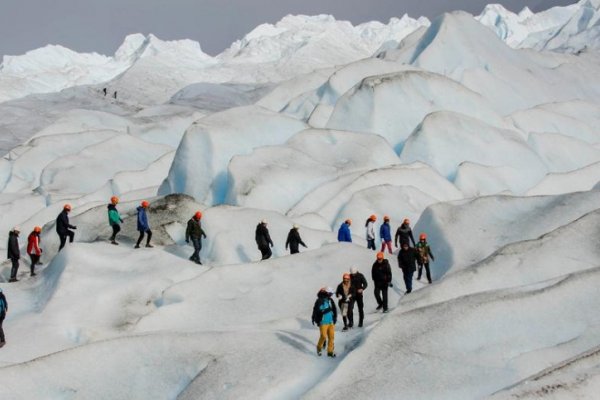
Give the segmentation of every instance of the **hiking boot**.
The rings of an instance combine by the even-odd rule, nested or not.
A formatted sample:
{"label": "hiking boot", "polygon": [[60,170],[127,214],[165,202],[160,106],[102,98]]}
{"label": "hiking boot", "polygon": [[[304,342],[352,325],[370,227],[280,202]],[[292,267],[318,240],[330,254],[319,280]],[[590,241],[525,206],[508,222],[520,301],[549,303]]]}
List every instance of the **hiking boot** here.
{"label": "hiking boot", "polygon": [[377,305],[379,306],[375,309],[378,310],[379,310],[383,308],[383,305],[379,304],[381,305]]}
{"label": "hiking boot", "polygon": [[427,282],[430,284],[432,284],[432,281]]}
{"label": "hiking boot", "polygon": [[0,348],[1,348],[7,343],[4,341],[2,342],[0,342]]}
{"label": "hiking boot", "polygon": [[327,356],[331,358],[335,358],[336,356],[336,354],[332,352],[333,353],[328,353]]}
{"label": "hiking boot", "polygon": [[320,356],[322,355],[322,351],[319,349],[317,349],[317,355]]}
{"label": "hiking boot", "polygon": [[15,278],[10,278],[8,282],[10,283],[14,282],[18,282],[19,281]]}
{"label": "hiking boot", "polygon": [[344,332],[348,331],[348,327],[346,326],[344,327],[343,327],[342,331]]}
{"label": "hiking boot", "polygon": [[136,244],[134,247],[135,249],[139,249],[140,247],[140,246]]}
{"label": "hiking boot", "polygon": [[119,243],[114,240],[113,241],[112,239],[111,244],[115,245],[119,245]]}
{"label": "hiking boot", "polygon": [[199,260],[195,260],[195,263],[199,265],[202,265],[202,262]]}
{"label": "hiking boot", "polygon": [[34,272],[33,272],[29,275],[32,277],[38,275]]}
{"label": "hiking boot", "polygon": [[150,244],[148,244],[144,247],[149,248],[153,248],[154,246]]}
{"label": "hiking boot", "polygon": [[407,294],[408,294],[412,292],[412,288],[411,290],[408,290],[404,293]]}
{"label": "hiking boot", "polygon": [[363,321],[359,322],[358,327],[361,328],[363,327],[363,322],[361,322]]}
{"label": "hiking boot", "polygon": [[383,312],[383,313],[387,313],[390,311],[388,309],[384,309]]}

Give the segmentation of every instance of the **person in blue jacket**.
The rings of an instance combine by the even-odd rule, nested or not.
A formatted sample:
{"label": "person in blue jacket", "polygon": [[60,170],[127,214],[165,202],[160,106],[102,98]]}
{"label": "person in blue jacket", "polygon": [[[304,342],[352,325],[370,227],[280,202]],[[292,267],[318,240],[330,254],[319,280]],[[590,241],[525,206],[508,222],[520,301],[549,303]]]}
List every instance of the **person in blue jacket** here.
{"label": "person in blue jacket", "polygon": [[145,200],[142,201],[140,206],[137,207],[137,228],[140,233],[140,235],[134,248],[140,248],[140,245],[146,233],[147,235],[146,247],[150,248],[155,247],[150,244],[152,233],[149,224],[147,214],[147,210],[149,206],[149,202]]}
{"label": "person in blue jacket", "polygon": [[380,252],[384,252],[387,246],[389,254],[393,254],[392,247],[392,242],[390,222],[390,217],[386,215],[384,218],[384,223],[380,227],[380,236],[382,243]]}
{"label": "person in blue jacket", "polygon": [[350,228],[352,221],[351,219],[347,219],[340,227],[338,231],[338,241],[341,242],[352,242],[352,240]]}

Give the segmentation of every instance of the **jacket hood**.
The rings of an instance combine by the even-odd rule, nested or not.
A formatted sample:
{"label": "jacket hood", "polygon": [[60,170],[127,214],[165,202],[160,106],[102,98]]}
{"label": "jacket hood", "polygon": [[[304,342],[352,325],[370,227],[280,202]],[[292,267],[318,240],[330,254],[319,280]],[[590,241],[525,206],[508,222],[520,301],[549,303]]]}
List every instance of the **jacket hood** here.
{"label": "jacket hood", "polygon": [[139,211],[144,210],[144,207],[140,206],[138,206],[137,209]]}
{"label": "jacket hood", "polygon": [[116,209],[116,206],[113,204],[108,204],[107,208],[110,210]]}

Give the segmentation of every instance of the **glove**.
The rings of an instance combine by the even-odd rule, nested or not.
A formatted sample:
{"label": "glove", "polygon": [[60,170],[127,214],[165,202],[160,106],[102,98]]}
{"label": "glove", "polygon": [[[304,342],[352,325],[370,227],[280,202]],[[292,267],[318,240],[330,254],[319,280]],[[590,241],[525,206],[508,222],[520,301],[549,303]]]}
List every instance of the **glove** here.
{"label": "glove", "polygon": [[72,230],[73,229],[76,230],[77,228],[77,226],[73,226]]}
{"label": "glove", "polygon": [[395,247],[396,248],[398,248],[398,244],[396,242]]}
{"label": "glove", "polygon": [[120,219],[120,222],[123,223],[124,222],[123,219]]}
{"label": "glove", "polygon": [[208,237],[204,234],[203,233],[203,238],[205,239]]}
{"label": "glove", "polygon": [[337,324],[337,319],[334,319],[333,322],[334,325]]}
{"label": "glove", "polygon": [[312,323],[312,325],[315,325],[315,322],[313,318]]}
{"label": "glove", "polygon": [[303,247],[306,248],[307,248],[307,246],[303,244]]}
{"label": "glove", "polygon": [[391,283],[389,283],[389,287],[392,288],[393,286],[393,284]]}
{"label": "glove", "polygon": [[190,243],[189,239],[186,239],[185,241],[188,245]]}

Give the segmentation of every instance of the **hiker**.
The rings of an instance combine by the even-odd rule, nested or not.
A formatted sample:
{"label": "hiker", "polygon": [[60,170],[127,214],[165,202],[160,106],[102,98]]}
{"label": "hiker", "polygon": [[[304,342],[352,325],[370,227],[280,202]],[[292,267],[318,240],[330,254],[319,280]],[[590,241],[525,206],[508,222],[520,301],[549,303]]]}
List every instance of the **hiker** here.
{"label": "hiker", "polygon": [[299,226],[296,224],[294,224],[292,229],[289,231],[286,242],[285,248],[290,250],[290,254],[294,254],[299,253],[299,245],[301,245],[306,248],[307,248],[306,244],[302,240],[299,233]]}
{"label": "hiker", "polygon": [[416,269],[416,263],[419,257],[419,253],[415,248],[411,248],[407,242],[404,242],[401,249],[398,254],[398,266],[402,271],[405,284],[406,288],[406,294],[411,293],[412,289],[412,281],[413,275]]}
{"label": "hiker", "polygon": [[312,324],[319,326],[320,336],[317,345],[317,354],[321,356],[321,351],[324,345],[325,341],[327,341],[327,355],[330,357],[336,357],[334,350],[335,325],[337,322],[337,312],[335,304],[331,297],[333,294],[333,289],[329,287],[327,288],[321,288],[317,295],[317,299],[313,307],[312,320]]}
{"label": "hiker", "polygon": [[425,267],[426,272],[426,276],[430,285],[432,281],[429,262],[429,257],[434,262],[434,256],[428,243],[427,242],[427,236],[425,233],[421,233],[419,238],[419,242],[415,247],[419,254],[418,263],[418,275],[417,280],[421,279],[423,267]]}
{"label": "hiker", "polygon": [[16,277],[19,268],[20,250],[18,241],[18,237],[20,232],[20,228],[15,226],[9,233],[7,248],[7,259],[10,259],[12,263],[11,273],[10,277],[9,282],[16,282],[18,281]]}
{"label": "hiker", "polygon": [[336,295],[338,299],[338,303],[343,320],[344,326],[343,331],[347,331],[349,329],[353,327],[353,309],[355,298],[355,288],[352,286],[350,273],[344,273],[342,282],[338,286],[336,291]]}
{"label": "hiker", "polygon": [[111,203],[107,206],[108,210],[108,215],[109,223],[112,228],[113,232],[110,238],[111,244],[116,245],[120,244],[116,240],[116,236],[121,229],[120,225],[123,221],[116,207],[120,199],[116,196],[111,196]]}
{"label": "hiker", "polygon": [[73,244],[74,238],[74,233],[71,229],[75,230],[77,227],[73,225],[70,225],[68,215],[71,210],[71,204],[65,204],[62,212],[58,216],[56,222],[56,231],[59,236],[60,240],[60,245],[58,251],[62,250],[66,243],[67,237],[69,238],[69,242]]}
{"label": "hiker", "polygon": [[391,282],[392,280],[392,274],[389,262],[384,256],[384,252],[378,252],[374,263],[372,267],[372,279],[374,282],[374,293],[378,305],[376,309],[377,310],[383,309],[384,314],[388,312],[388,287],[392,286]]}
{"label": "hiker", "polygon": [[6,341],[2,325],[8,311],[8,304],[5,296],[3,293],[2,289],[0,287],[0,348],[2,348],[6,343]]}
{"label": "hiker", "polygon": [[343,223],[342,223],[338,231],[338,241],[341,242],[352,242],[350,227],[352,223],[352,219],[348,219]]}
{"label": "hiker", "polygon": [[106,98],[107,94],[107,88],[105,88],[107,87],[103,88],[103,93]]}
{"label": "hiker", "polygon": [[354,296],[354,302],[357,306],[359,315],[359,320],[358,327],[363,327],[364,315],[364,309],[363,294],[364,290],[368,287],[368,283],[363,274],[360,273],[356,267],[350,269],[351,284],[355,291]]}
{"label": "hiker", "polygon": [[152,236],[152,232],[150,228],[147,214],[147,210],[149,207],[149,202],[145,200],[142,201],[140,206],[137,207],[137,229],[140,233],[139,237],[135,246],[136,249],[139,248],[145,234],[147,234],[146,247],[149,248],[153,248],[154,246],[150,244]]}
{"label": "hiker", "polygon": [[270,258],[272,254],[271,247],[273,247],[273,243],[270,236],[267,226],[267,220],[263,219],[256,227],[255,236],[255,240],[257,244],[259,250],[262,256],[261,260],[265,260]]}
{"label": "hiker", "polygon": [[380,252],[384,252],[387,246],[389,254],[393,254],[392,247],[392,243],[390,221],[390,217],[386,215],[384,218],[384,223],[380,227],[380,236],[382,243]]}
{"label": "hiker", "polygon": [[40,264],[40,258],[42,253],[42,249],[40,247],[40,239],[41,227],[36,226],[30,234],[29,233],[28,239],[27,252],[30,257],[31,262],[30,271],[30,276],[36,276],[35,269],[35,265]]}
{"label": "hiker", "polygon": [[114,91],[113,95],[114,99],[117,99],[117,91]]}
{"label": "hiker", "polygon": [[415,242],[410,225],[410,219],[404,219],[403,223],[397,230],[395,236],[395,247],[398,248],[398,239],[400,239],[400,247],[404,243],[409,243],[409,238],[411,242],[412,240],[412,245],[415,246]]}
{"label": "hiker", "polygon": [[366,221],[365,225],[366,231],[367,248],[369,249],[376,250],[375,243],[374,222],[377,220],[376,215],[371,215]]}
{"label": "hiker", "polygon": [[207,237],[201,226],[201,221],[202,215],[201,211],[196,211],[193,217],[188,221],[187,226],[185,237],[186,243],[189,243],[191,238],[194,249],[194,251],[192,255],[189,259],[197,264],[202,265],[200,258],[200,253],[202,246],[202,237],[206,238]]}

